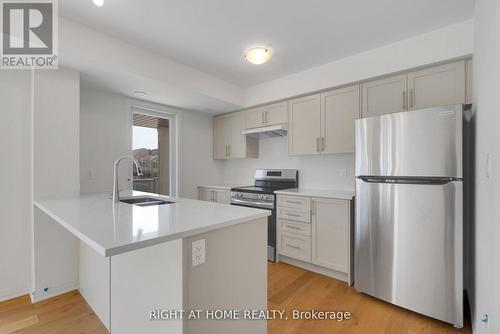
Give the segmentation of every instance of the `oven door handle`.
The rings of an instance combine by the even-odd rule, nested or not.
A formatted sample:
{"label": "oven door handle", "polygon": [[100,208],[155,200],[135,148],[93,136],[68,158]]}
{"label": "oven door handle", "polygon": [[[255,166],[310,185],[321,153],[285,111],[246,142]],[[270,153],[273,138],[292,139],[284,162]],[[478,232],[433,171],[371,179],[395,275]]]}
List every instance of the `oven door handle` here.
{"label": "oven door handle", "polygon": [[257,201],[249,200],[244,200],[236,198],[232,198],[231,201],[231,203],[246,205],[254,206],[259,207],[263,207],[273,209],[274,207],[274,202]]}

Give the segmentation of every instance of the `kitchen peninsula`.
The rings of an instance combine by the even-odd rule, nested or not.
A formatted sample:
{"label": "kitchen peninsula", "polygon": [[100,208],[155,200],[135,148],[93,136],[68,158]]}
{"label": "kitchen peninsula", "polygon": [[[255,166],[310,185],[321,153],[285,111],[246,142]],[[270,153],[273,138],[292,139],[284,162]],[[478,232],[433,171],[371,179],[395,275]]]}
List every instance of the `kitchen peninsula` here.
{"label": "kitchen peninsula", "polygon": [[[172,320],[150,320],[150,312],[155,310],[230,309],[267,309],[267,219],[269,211],[180,198],[172,198],[133,191],[123,193],[126,199],[150,196],[172,203],[160,205],[135,205],[122,202],[114,205],[108,194],[78,195],[60,198],[35,198],[34,203],[34,236],[36,241],[49,245],[45,251],[35,256],[34,271],[34,284],[42,288],[34,288],[32,299],[44,299],[44,291],[50,297],[57,294],[50,282],[57,281],[56,274],[76,271],[77,283],[73,283],[109,331],[114,334],[141,333],[215,333],[227,332],[266,333],[266,321],[238,320],[221,321],[176,319]],[[76,253],[61,254],[57,247],[57,235],[72,238],[78,244]],[[64,261],[53,261],[61,256],[72,257],[77,266],[66,266]]]}

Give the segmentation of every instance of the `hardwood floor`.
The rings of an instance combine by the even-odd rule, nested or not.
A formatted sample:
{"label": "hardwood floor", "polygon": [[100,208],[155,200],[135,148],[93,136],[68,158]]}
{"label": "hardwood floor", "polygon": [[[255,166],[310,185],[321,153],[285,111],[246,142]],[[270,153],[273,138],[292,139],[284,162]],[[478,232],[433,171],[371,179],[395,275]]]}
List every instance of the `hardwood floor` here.
{"label": "hardwood floor", "polygon": [[467,334],[471,333],[470,324],[467,320],[463,330],[456,329],[451,325],[408,311],[363,294],[358,293],[351,287],[340,281],[304,270],[300,268],[282,263],[276,264],[270,263],[268,279],[268,309],[285,309],[289,315],[293,309],[306,310],[347,311],[352,314],[351,320],[338,321],[334,320],[273,320],[268,322],[268,334],[317,334],[321,333],[336,334],[440,334],[458,333]]}
{"label": "hardwood floor", "polygon": [[[340,281],[317,274],[286,264],[269,264],[268,280],[268,308],[285,310],[288,315],[295,309],[303,310],[348,311],[352,316],[351,320],[338,321],[334,320],[272,320],[268,322],[268,334],[333,334],[337,333],[348,334],[443,334],[458,333],[467,334],[471,333],[469,320],[463,330],[458,330],[447,324],[402,309],[357,292]],[[51,299],[34,304],[30,302],[29,295],[0,303],[0,334],[103,334],[107,331],[77,291],[73,291]]]}

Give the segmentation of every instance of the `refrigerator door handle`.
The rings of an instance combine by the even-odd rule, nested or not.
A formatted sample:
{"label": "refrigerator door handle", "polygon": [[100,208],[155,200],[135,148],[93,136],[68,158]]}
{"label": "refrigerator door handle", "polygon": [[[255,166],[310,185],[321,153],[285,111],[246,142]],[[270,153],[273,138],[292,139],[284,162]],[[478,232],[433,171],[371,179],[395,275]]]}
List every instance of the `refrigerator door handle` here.
{"label": "refrigerator door handle", "polygon": [[451,182],[458,181],[463,181],[457,178],[443,177],[422,178],[418,177],[399,177],[395,178],[381,177],[359,176],[358,178],[365,182],[370,183],[378,183],[401,184],[411,184],[434,185],[443,185]]}

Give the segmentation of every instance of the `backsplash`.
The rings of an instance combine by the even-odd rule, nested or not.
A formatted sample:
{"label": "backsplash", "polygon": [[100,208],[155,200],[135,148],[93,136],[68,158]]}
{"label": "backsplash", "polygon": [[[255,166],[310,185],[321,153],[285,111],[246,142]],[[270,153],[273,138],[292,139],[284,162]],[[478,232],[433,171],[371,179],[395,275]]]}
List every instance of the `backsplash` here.
{"label": "backsplash", "polygon": [[[224,180],[226,183],[247,184],[253,184],[254,171],[258,168],[277,169],[283,169],[287,168],[299,170],[299,183],[300,187],[314,188],[331,188],[354,189],[354,174],[355,160],[354,153],[299,156],[289,156],[287,137],[278,137],[274,138],[260,139],[259,144],[259,159],[241,159],[229,160],[224,163]],[[345,177],[341,175],[344,169],[347,173]]]}

